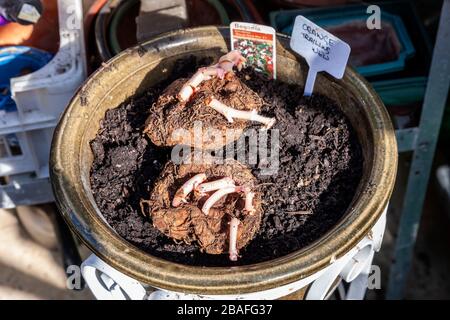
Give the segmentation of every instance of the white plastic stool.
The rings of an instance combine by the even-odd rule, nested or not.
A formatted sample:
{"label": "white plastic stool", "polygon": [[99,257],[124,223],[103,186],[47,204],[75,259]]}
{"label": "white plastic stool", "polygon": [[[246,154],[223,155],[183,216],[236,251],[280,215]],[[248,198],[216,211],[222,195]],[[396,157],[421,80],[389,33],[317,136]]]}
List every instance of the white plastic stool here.
{"label": "white plastic stool", "polygon": [[386,224],[386,209],[369,234],[346,254],[333,262],[327,267],[308,277],[286,285],[264,291],[235,295],[203,295],[187,294],[155,288],[147,288],[137,281],[109,266],[93,254],[82,264],[82,272],[87,284],[97,299],[134,299],[169,300],[173,299],[180,300],[221,299],[231,300],[240,299],[278,299],[309,285],[311,285],[304,299],[311,300],[319,300],[326,299],[336,282],[339,278],[351,284],[346,293],[340,287],[341,299],[363,299],[366,291],[374,253],[380,250]]}

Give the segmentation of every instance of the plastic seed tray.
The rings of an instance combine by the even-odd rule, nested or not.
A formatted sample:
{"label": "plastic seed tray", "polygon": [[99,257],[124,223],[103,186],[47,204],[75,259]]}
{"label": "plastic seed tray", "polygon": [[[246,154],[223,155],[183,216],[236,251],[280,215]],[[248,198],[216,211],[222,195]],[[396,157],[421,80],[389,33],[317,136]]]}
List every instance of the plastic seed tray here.
{"label": "plastic seed tray", "polygon": [[53,197],[48,181],[49,171],[48,165],[50,148],[53,132],[60,116],[74,93],[86,77],[86,63],[83,27],[82,0],[58,0],[60,48],[54,57],[42,51],[23,47],[11,47],[1,49],[0,54],[1,86],[0,98],[0,206],[9,208],[21,204],[35,204],[50,201]]}

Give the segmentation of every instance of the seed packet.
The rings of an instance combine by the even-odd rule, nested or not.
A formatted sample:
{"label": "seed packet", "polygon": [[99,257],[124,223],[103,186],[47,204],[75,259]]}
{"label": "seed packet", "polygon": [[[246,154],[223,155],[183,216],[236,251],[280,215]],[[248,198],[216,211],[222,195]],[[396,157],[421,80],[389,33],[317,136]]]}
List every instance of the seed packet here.
{"label": "seed packet", "polygon": [[231,44],[232,50],[239,50],[247,60],[247,65],[253,66],[256,71],[264,73],[270,78],[276,79],[276,34],[274,28],[268,26],[241,22],[233,22],[230,24]]}

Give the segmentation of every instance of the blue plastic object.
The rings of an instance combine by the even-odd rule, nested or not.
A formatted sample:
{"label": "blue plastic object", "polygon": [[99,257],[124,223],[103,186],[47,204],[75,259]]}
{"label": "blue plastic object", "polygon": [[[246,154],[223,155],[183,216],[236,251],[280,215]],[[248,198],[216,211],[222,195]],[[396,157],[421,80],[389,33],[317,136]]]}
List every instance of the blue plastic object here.
{"label": "blue plastic object", "polygon": [[[297,15],[302,15],[325,29],[341,25],[352,22],[361,21],[365,22],[369,16],[366,12],[367,6],[360,5],[355,6],[339,7],[322,9],[324,8],[273,11],[270,14],[271,25],[278,31],[290,35],[292,32],[294,20]],[[390,14],[382,10],[381,15],[382,22],[390,24],[393,28],[400,43],[401,47],[397,60],[357,67],[358,72],[365,76],[372,76],[394,72],[403,70],[407,59],[415,54],[415,49],[404,24],[402,20],[399,16]]]}
{"label": "blue plastic object", "polygon": [[16,77],[31,73],[43,67],[52,59],[53,55],[44,51],[38,49],[22,46],[9,46],[0,48],[0,111],[12,112],[16,110],[15,102],[12,100],[10,90],[10,79]]}

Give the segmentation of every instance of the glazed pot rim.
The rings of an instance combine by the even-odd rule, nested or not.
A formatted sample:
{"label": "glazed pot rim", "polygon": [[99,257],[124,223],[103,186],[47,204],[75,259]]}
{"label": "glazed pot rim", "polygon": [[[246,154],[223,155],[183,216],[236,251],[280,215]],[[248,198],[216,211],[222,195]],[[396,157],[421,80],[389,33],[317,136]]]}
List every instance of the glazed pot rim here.
{"label": "glazed pot rim", "polygon": [[[155,287],[180,292],[210,294],[229,294],[255,292],[274,288],[306,277],[325,267],[346,253],[360,241],[370,230],[381,215],[388,202],[394,185],[397,165],[397,147],[393,128],[388,114],[381,100],[368,83],[351,68],[347,67],[345,77],[363,92],[372,105],[376,107],[367,110],[371,113],[368,118],[373,124],[373,136],[376,150],[369,179],[360,192],[360,196],[345,213],[345,218],[323,236],[308,246],[285,256],[268,261],[250,265],[227,267],[202,267],[183,265],[152,256],[137,248],[121,237],[105,222],[91,196],[79,190],[82,183],[81,171],[72,168],[78,166],[65,160],[68,154],[73,155],[80,161],[79,155],[81,146],[70,146],[68,132],[77,129],[71,123],[76,108],[83,107],[82,96],[84,88],[94,85],[96,77],[113,64],[133,53],[141,55],[143,47],[153,45],[158,49],[158,43],[177,38],[211,32],[220,35],[227,34],[229,28],[215,27],[196,27],[167,33],[133,48],[126,50],[109,61],[91,75],[70,101],[55,131],[51,151],[50,167],[51,180],[57,204],[65,220],[73,231],[94,253],[111,266],[139,281]],[[287,41],[290,37],[278,34],[278,40]],[[89,210],[93,206],[97,210]]]}

